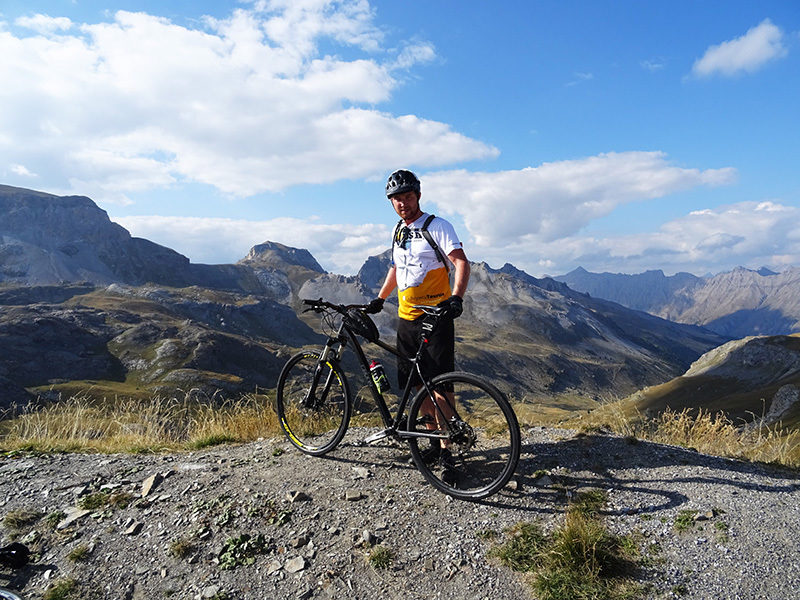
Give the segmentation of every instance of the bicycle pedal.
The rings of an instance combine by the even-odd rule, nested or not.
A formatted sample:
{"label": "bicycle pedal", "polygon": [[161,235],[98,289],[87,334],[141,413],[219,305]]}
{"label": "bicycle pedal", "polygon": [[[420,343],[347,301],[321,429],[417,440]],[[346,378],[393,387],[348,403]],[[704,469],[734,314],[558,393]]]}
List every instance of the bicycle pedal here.
{"label": "bicycle pedal", "polygon": [[380,441],[389,437],[392,432],[392,429],[385,429],[369,436],[364,439],[364,444],[371,444]]}

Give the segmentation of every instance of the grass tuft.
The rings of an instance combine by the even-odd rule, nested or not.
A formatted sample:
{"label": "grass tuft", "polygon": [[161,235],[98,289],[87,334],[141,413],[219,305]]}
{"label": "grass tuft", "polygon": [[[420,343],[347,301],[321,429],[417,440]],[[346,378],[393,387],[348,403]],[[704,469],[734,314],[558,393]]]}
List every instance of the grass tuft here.
{"label": "grass tuft", "polygon": [[80,593],[79,587],[77,581],[72,578],[66,578],[58,581],[49,586],[42,597],[42,600],[78,600]]}
{"label": "grass tuft", "polygon": [[632,597],[637,587],[627,577],[633,570],[638,555],[635,544],[628,538],[611,534],[599,518],[599,513],[606,500],[604,492],[592,491],[577,500],[568,507],[563,526],[546,535],[536,523],[519,523],[509,531],[510,539],[503,544],[492,549],[489,554],[499,559],[501,563],[515,570],[532,574],[532,586],[539,600],[617,600]]}
{"label": "grass tuft", "polygon": [[386,546],[378,545],[371,550],[367,558],[368,562],[372,568],[379,570],[386,569],[390,567],[394,560],[394,552]]}
{"label": "grass tuft", "polygon": [[9,529],[14,530],[18,530],[32,525],[45,515],[37,510],[21,509],[15,509],[6,514],[3,519],[3,524]]}

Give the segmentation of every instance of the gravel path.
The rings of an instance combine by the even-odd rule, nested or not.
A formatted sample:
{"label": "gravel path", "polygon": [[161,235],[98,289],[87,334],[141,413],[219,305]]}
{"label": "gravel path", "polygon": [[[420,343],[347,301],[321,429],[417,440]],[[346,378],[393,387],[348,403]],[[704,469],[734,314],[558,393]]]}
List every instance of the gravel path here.
{"label": "gravel path", "polygon": [[[224,599],[303,598],[507,600],[532,597],[523,578],[486,557],[491,546],[486,531],[500,532],[519,521],[539,521],[546,530],[560,525],[569,496],[588,487],[609,491],[609,504],[603,518],[614,533],[635,534],[646,560],[637,575],[647,598],[722,599],[800,599],[800,480],[797,473],[698,454],[689,450],[599,434],[586,436],[565,430],[536,428],[524,432],[517,490],[508,489],[481,503],[456,501],[431,489],[407,460],[408,452],[400,445],[362,447],[357,444],[369,431],[352,429],[342,445],[327,458],[305,457],[280,439],[172,455],[20,455],[0,457],[0,544],[16,538],[38,553],[34,563],[18,571],[0,571],[0,584],[21,590],[25,599],[42,597],[48,586],[72,578],[82,599]],[[118,503],[79,512],[77,505],[101,490]],[[377,545],[390,551],[391,565],[379,569],[366,558]],[[249,561],[243,551],[255,550]],[[251,537],[243,547],[242,533]],[[242,553],[223,552],[229,547]]]}

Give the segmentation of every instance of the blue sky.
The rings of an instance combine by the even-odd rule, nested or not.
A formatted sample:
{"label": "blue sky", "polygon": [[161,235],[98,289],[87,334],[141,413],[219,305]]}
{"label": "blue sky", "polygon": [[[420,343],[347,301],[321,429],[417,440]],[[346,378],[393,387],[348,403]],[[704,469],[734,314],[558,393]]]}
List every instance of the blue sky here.
{"label": "blue sky", "polygon": [[396,218],[382,192],[385,179],[396,167],[412,168],[422,178],[423,208],[454,221],[470,258],[498,268],[508,261],[536,276],[562,274],[578,266],[594,271],[637,273],[649,269],[714,273],[738,266],[783,268],[800,263],[800,2],[794,1],[479,1],[234,1],[2,0],[0,14],[0,183],[56,193],[89,196],[130,232],[173,248],[199,263],[228,263],[242,259],[253,245],[268,240],[309,249],[327,270],[348,275],[385,248]]}

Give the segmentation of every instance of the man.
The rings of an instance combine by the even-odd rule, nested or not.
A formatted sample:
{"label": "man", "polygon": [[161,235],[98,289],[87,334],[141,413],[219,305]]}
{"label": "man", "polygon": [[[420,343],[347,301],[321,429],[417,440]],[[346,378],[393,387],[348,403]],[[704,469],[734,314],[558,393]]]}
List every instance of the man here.
{"label": "man", "polygon": [[[454,333],[453,320],[461,315],[470,273],[469,263],[452,225],[447,221],[437,217],[432,219],[420,208],[421,184],[415,174],[407,170],[397,170],[389,177],[386,186],[386,194],[400,218],[392,246],[392,264],[377,298],[370,303],[369,312],[380,312],[386,298],[398,287],[399,313],[400,317],[397,334],[397,348],[404,357],[414,358],[419,345],[423,313],[413,305],[443,306],[447,313],[429,338],[429,344],[422,365],[423,372],[430,377],[454,370]],[[452,475],[452,458],[446,444],[442,447],[434,447],[425,453],[428,461],[438,460],[443,470],[443,476]],[[398,375],[400,389],[404,389],[410,375],[418,379],[410,370],[408,362],[398,360]],[[441,417],[429,399],[422,411],[439,421]],[[438,401],[447,419],[452,415],[447,400]],[[425,223],[435,246],[431,245],[422,230]],[[454,271],[452,288],[450,283],[448,258]]]}

